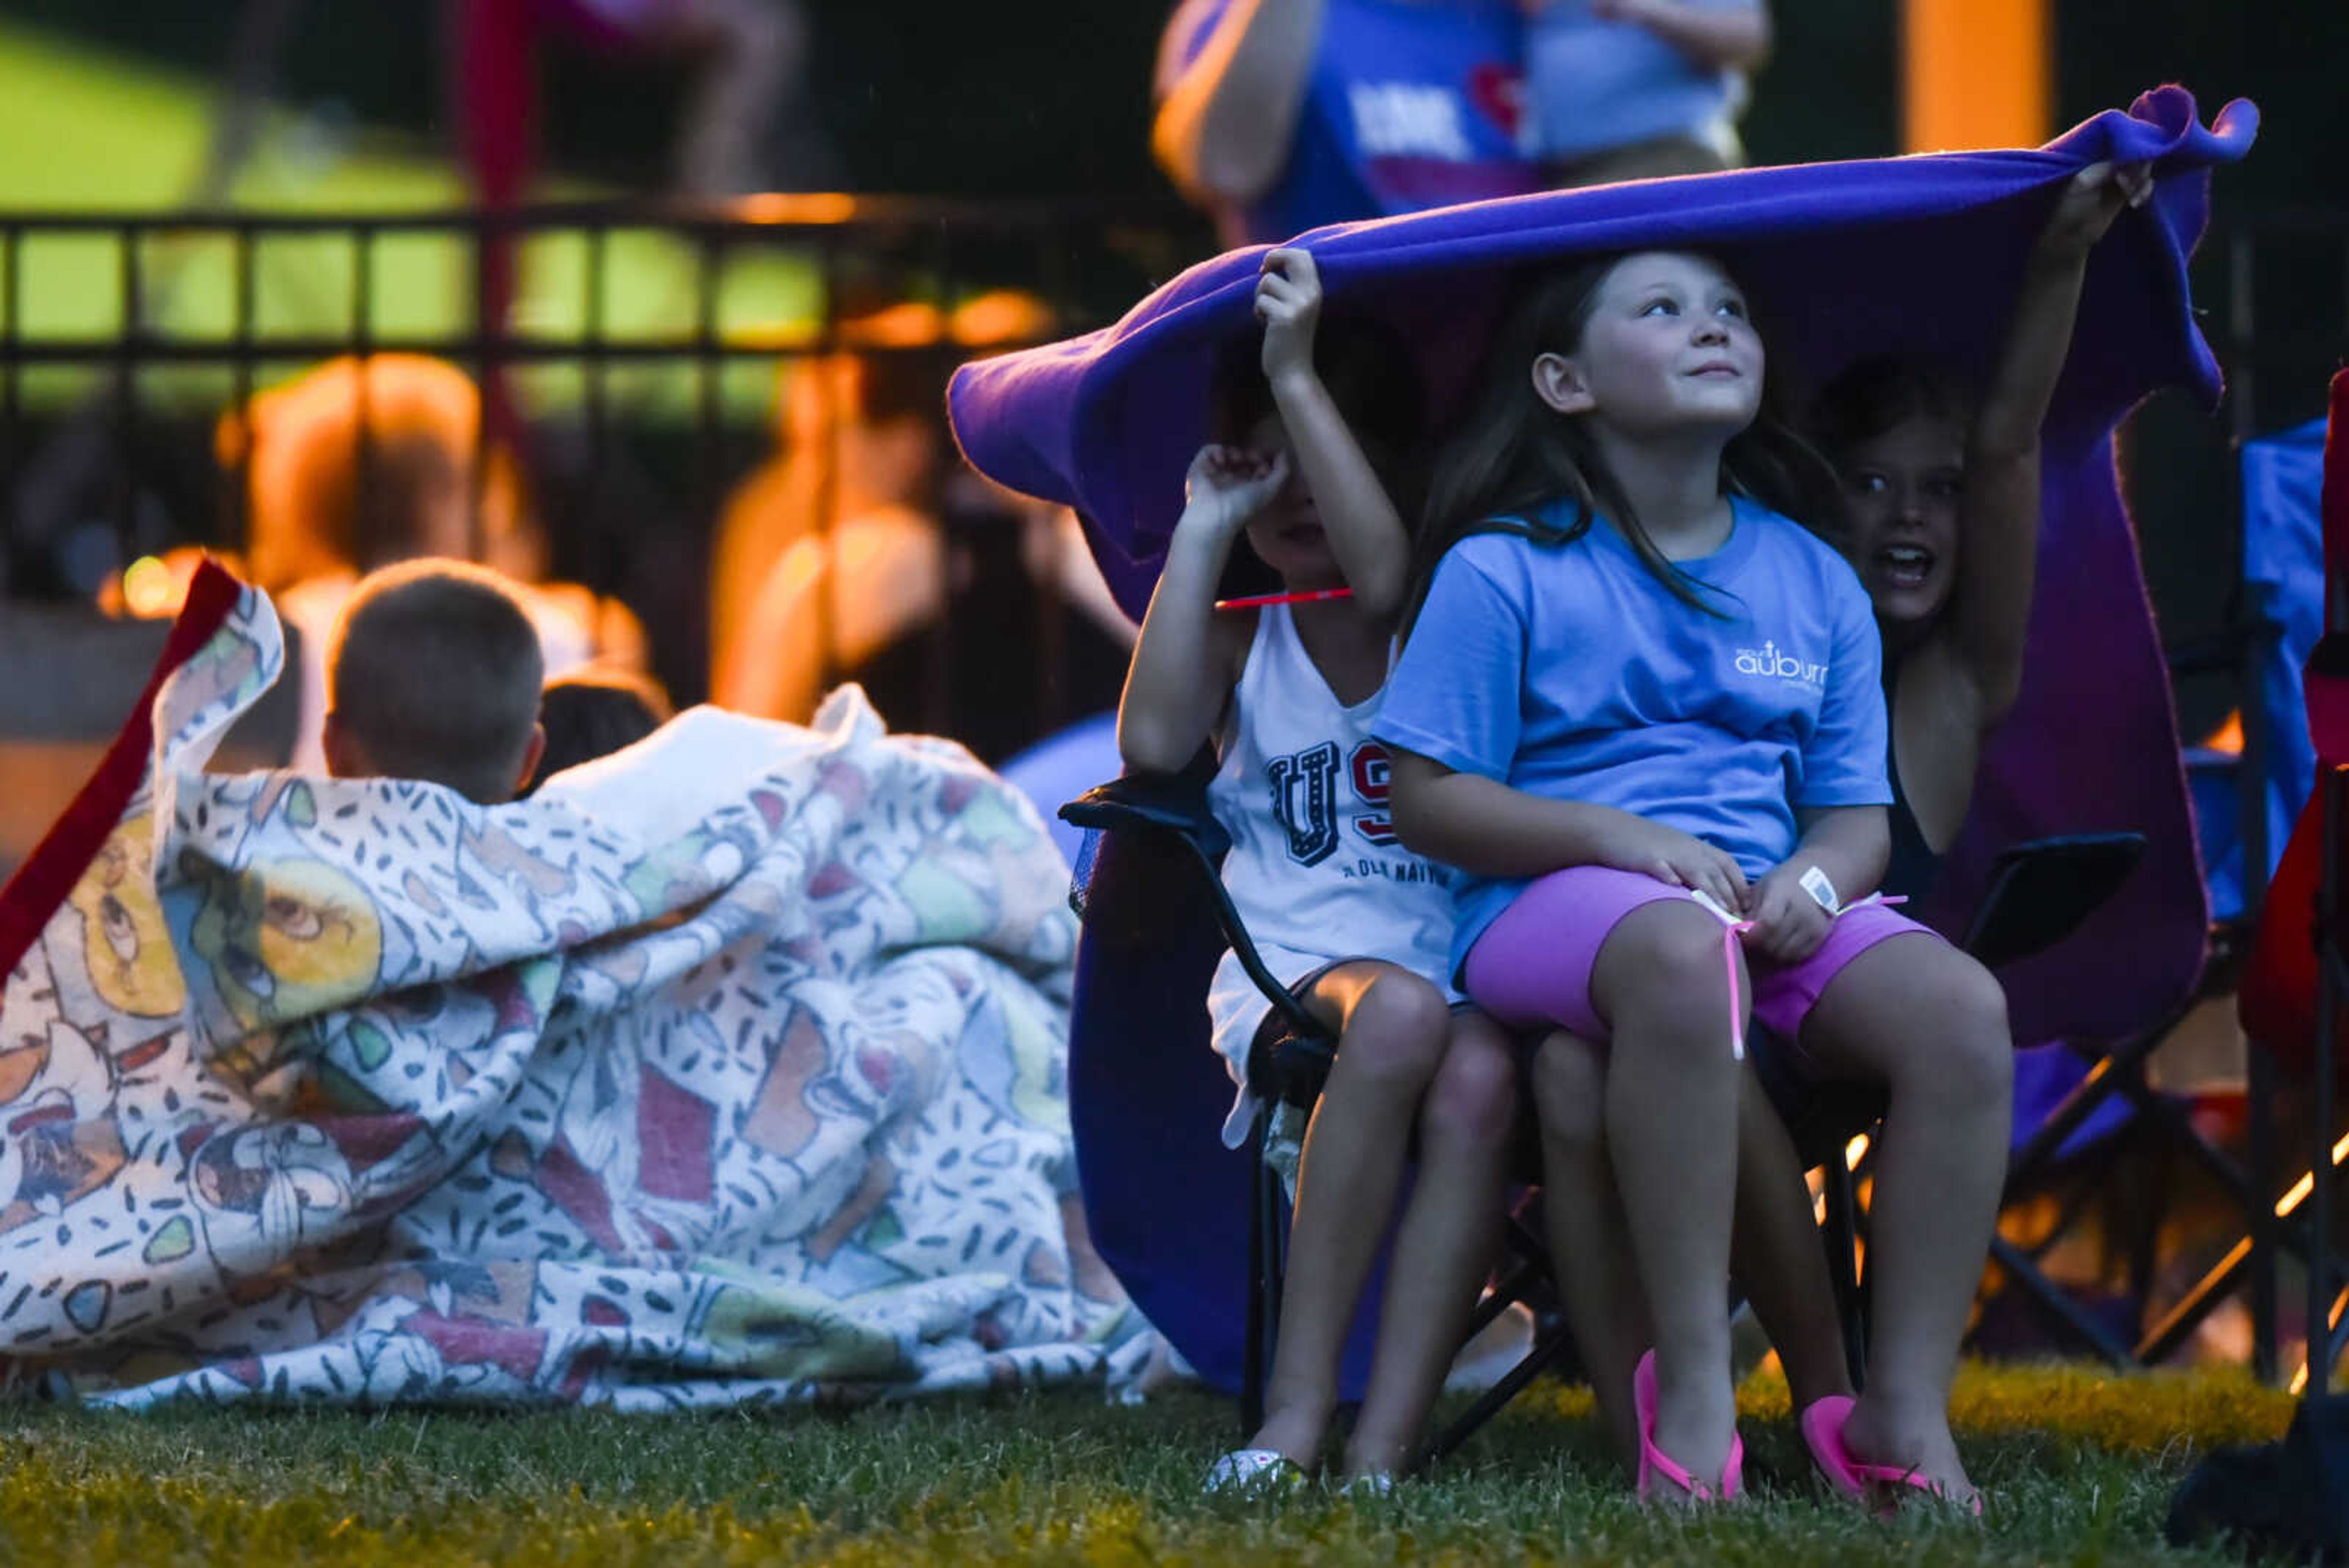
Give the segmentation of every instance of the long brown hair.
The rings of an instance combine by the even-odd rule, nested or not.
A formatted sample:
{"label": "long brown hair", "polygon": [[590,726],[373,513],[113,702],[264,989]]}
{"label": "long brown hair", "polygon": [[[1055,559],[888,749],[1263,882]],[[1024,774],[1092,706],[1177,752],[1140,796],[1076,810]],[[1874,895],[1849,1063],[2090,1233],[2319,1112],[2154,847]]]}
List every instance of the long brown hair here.
{"label": "long brown hair", "polygon": [[[1604,282],[1626,255],[1614,254],[1581,260],[1534,282],[1506,317],[1487,358],[1482,385],[1434,458],[1418,537],[1409,618],[1414,618],[1443,556],[1463,538],[1484,532],[1512,533],[1546,545],[1581,539],[1601,515],[1610,518],[1648,569],[1681,600],[1710,615],[1723,613],[1704,597],[1709,587],[1663,555],[1644,528],[1620,483],[1608,469],[1583,420],[1552,410],[1536,393],[1527,370],[1539,354],[1578,352]],[[1841,514],[1836,477],[1825,460],[1772,412],[1766,390],[1763,411],[1723,449],[1723,486],[1821,528],[1837,528]],[[1562,527],[1542,520],[1541,511],[1562,500],[1574,503],[1574,517]]]}

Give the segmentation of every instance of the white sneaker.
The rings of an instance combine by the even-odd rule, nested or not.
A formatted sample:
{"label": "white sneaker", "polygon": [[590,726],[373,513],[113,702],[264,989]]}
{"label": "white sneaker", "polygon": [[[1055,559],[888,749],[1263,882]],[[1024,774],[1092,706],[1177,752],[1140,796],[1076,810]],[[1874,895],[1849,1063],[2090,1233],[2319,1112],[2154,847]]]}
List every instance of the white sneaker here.
{"label": "white sneaker", "polygon": [[1279,1451],[1267,1449],[1240,1449],[1226,1453],[1210,1467],[1201,1488],[1206,1494],[1263,1497],[1284,1495],[1302,1489],[1309,1481],[1304,1469]]}

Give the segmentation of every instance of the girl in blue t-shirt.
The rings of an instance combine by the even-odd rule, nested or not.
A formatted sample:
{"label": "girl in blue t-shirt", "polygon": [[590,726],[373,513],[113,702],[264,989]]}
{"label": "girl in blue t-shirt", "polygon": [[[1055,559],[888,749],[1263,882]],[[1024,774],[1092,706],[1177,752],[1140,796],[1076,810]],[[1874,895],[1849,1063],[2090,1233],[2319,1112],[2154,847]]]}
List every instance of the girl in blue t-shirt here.
{"label": "girl in blue t-shirt", "polygon": [[[1541,283],[1504,328],[1485,400],[1438,462],[1427,514],[1433,571],[1375,731],[1393,749],[1393,819],[1406,844],[1463,868],[1454,960],[1468,996],[1504,1023],[1605,1042],[1604,1118],[1636,1279],[1570,1283],[1574,1313],[1652,1326],[1630,1387],[1640,1491],[1714,1500],[1738,1491],[1742,1459],[1730,1378],[1726,1287],[1741,1139],[1785,1136],[1742,1115],[1745,1012],[1826,1063],[1869,1059],[1890,1042],[1976,1069],[1942,1103],[1895,1106],[1904,1143],[1940,1162],[1955,1198],[1930,1233],[1881,1235],[1878,1247],[1910,1255],[1902,1291],[1877,1303],[1879,1334],[1869,1397],[1915,1446],[1918,1475],[1952,1492],[1968,1486],[1945,1426],[1947,1386],[1989,1234],[2005,1149],[2008,1044],[2002,992],[1982,967],[1872,898],[1887,854],[1886,724],[1876,628],[1866,590],[1836,551],[1783,514],[1833,507],[1816,460],[1760,415],[1764,353],[1733,279],[1704,256],[1660,252],[1587,263]],[[1571,1282],[1594,1208],[1614,1201],[1569,1169],[1551,1171],[1554,1234]],[[1547,1050],[1535,1062],[1536,1101],[1545,1122],[1578,1116],[1578,1074],[1552,1074]]]}

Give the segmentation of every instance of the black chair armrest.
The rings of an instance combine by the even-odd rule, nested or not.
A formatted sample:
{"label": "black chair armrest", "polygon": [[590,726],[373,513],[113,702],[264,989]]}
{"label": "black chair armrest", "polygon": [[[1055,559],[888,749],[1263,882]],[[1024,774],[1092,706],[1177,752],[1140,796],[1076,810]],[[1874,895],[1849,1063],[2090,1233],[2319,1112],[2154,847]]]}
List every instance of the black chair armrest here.
{"label": "black chair armrest", "polygon": [[1133,773],[1098,785],[1063,805],[1057,815],[1073,826],[1092,830],[1111,831],[1147,828],[1176,834],[1210,861],[1218,863],[1229,846],[1228,836],[1208,808],[1205,784],[1191,774]]}
{"label": "black chair armrest", "polygon": [[1326,1032],[1264,963],[1220,879],[1220,865],[1230,837],[1208,808],[1205,780],[1195,774],[1174,774],[1134,773],[1097,786],[1061,806],[1059,816],[1074,826],[1094,831],[1139,833],[1173,839],[1191,852],[1187,857],[1200,877],[1218,928],[1249,978],[1293,1030],[1318,1037]]}
{"label": "black chair armrest", "polygon": [[2043,952],[2067,937],[2121,888],[2141,859],[2147,842],[2142,834],[2120,832],[2066,835],[2028,841],[2002,850],[1992,863],[1985,891],[1961,945],[1986,967],[1994,969]]}

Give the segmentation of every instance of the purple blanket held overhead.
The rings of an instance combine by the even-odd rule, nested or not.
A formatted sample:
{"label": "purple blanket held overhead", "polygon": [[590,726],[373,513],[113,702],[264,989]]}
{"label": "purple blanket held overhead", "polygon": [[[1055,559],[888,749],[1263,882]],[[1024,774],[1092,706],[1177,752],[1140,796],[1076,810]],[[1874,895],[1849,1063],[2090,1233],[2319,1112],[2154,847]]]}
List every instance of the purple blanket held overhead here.
{"label": "purple blanket held overhead", "polygon": [[[2208,220],[2209,168],[2241,158],[2257,131],[2257,109],[2238,99],[2204,127],[2187,91],[2168,86],[2085,122],[2044,148],[1744,171],[1530,196],[1311,231],[1304,235],[1330,296],[1384,314],[1419,348],[1439,415],[1474,373],[1497,311],[1522,278],[1569,256],[1658,246],[1701,248],[1722,257],[1751,295],[1769,349],[1773,390],[1793,406],[1859,356],[1900,350],[1986,373],[2035,236],[2065,179],[2097,160],[2152,162],[2158,186],[2146,208],[2125,213],[2092,258],[2075,343],[2044,432],[2046,526],[2024,693],[1987,757],[1967,832],[1946,864],[1935,923],[1961,924],[1997,847],[2042,834],[2135,828],[2151,842],[2133,882],[2069,942],[2004,971],[2019,1037],[2115,1036],[2144,1026],[2189,989],[2201,963],[2207,918],[2165,669],[2112,463],[2111,431],[2153,389],[2179,385],[2215,403],[2220,374],[2191,314],[2186,263]],[[965,367],[949,391],[954,430],[974,466],[1006,486],[1073,505],[1121,603],[1139,616],[1159,571],[1188,459],[1206,436],[1207,379],[1219,344],[1248,330],[1260,249],[1245,249],[1195,265],[1100,332]]]}

